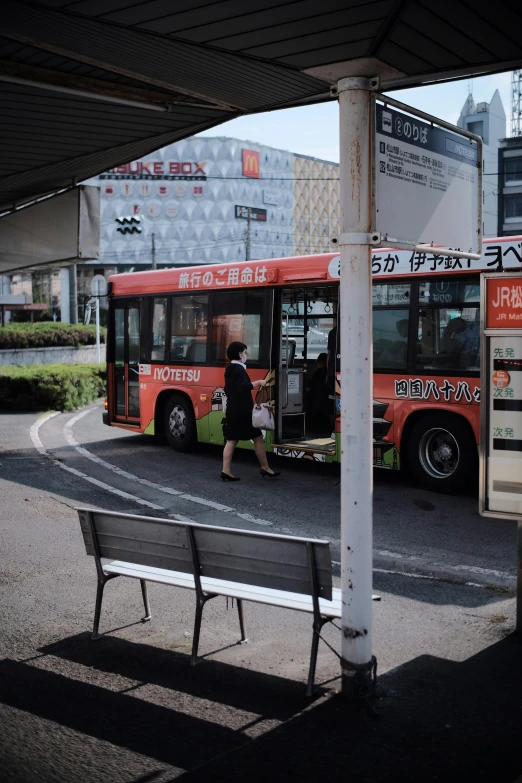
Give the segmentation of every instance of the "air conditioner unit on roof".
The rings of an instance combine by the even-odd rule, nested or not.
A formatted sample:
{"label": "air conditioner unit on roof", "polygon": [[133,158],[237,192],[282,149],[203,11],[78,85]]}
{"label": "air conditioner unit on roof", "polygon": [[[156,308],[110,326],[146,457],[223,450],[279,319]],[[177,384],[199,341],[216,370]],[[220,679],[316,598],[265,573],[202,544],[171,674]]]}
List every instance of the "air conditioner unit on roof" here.
{"label": "air conditioner unit on roof", "polygon": [[476,107],[477,113],[487,112],[489,104],[486,102],[479,102]]}

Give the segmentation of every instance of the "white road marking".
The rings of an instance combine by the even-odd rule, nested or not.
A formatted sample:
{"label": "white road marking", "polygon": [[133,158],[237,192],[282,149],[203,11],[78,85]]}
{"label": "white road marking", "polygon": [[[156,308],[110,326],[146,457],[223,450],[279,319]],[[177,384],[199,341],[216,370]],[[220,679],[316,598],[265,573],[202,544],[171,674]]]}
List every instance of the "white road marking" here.
{"label": "white road marking", "polygon": [[[373,568],[373,571],[379,573],[404,576],[410,578],[423,579],[433,581],[440,581],[448,577],[440,577],[432,575],[427,575],[416,573],[404,572],[392,569]],[[467,581],[460,584],[475,587],[486,589],[487,585]]]}
{"label": "white road marking", "polygon": [[[140,477],[113,464],[95,455],[76,441],[72,428],[79,420],[97,408],[89,407],[70,419],[64,426],[64,434],[67,441],[79,454],[106,469],[111,471],[124,478],[139,484],[169,495],[175,495],[181,499],[226,513],[231,513],[246,521],[262,526],[271,526],[274,524],[267,520],[257,518],[249,514],[241,514],[233,508],[199,496],[191,495],[183,492]],[[142,505],[147,505],[152,508],[165,511],[163,507],[141,499],[117,489],[100,481],[98,485],[102,485],[114,493],[129,499],[134,499]],[[40,447],[39,449],[33,435],[33,429],[35,425],[31,428],[31,436],[36,448],[47,457],[52,459],[44,448],[38,435],[38,428],[57,413],[53,413],[36,422],[37,426],[34,433]],[[80,472],[76,470],[76,474],[94,484],[99,481]],[[73,473],[75,469],[69,468],[56,460],[51,460]]]}
{"label": "white road marking", "polygon": [[[432,570],[441,569],[444,573],[443,578],[452,578],[459,579],[462,574],[463,579],[481,576],[495,580],[501,580],[509,585],[514,584],[516,578],[512,573],[472,565],[460,564],[456,565],[434,561],[429,561],[416,555],[407,555],[385,550],[374,550],[374,556],[379,556],[385,560],[390,560],[390,570],[382,569],[382,573],[398,573],[409,576],[419,576],[419,578],[430,578],[429,575],[425,577],[417,572],[403,571],[401,566],[423,568],[428,568]],[[474,582],[466,581],[465,583],[473,586]],[[399,568],[392,568],[396,563]],[[442,578],[438,575],[437,579]]]}
{"label": "white road marking", "polygon": [[162,506],[155,504],[123,491],[109,485],[61,462],[51,457],[43,445],[39,436],[40,427],[50,419],[57,415],[56,411],[37,420],[30,428],[30,436],[35,447],[40,454],[50,460],[53,464],[70,473],[94,485],[120,497],[130,500],[144,506],[157,510],[165,511]]}
{"label": "white road marking", "polygon": [[105,468],[112,471],[121,476],[132,481],[151,488],[161,492],[176,496],[194,503],[206,506],[226,513],[235,512],[233,508],[198,496],[190,495],[166,486],[147,480],[127,471],[123,470],[117,466],[95,455],[76,441],[72,428],[81,419],[86,415],[96,409],[94,408],[88,408],[70,419],[64,426],[64,434],[67,441],[78,453]]}
{"label": "white road marking", "polygon": [[[247,513],[241,513],[233,508],[156,483],[140,477],[98,457],[77,442],[72,431],[74,424],[96,408],[89,407],[70,419],[64,426],[64,434],[68,442],[78,453],[97,464],[127,479],[169,495],[174,495],[190,502],[206,506],[234,515],[243,520],[261,526],[273,526],[273,522],[255,517]],[[59,413],[55,411],[37,420],[30,429],[30,436],[37,451],[56,465],[70,473],[114,494],[142,505],[166,512],[165,508],[118,489],[52,458],[43,445],[39,436],[39,430],[42,425]],[[459,565],[453,566],[437,563],[428,563],[429,568],[441,568],[475,576],[481,575],[514,583],[515,578],[511,573],[474,566]],[[438,581],[442,578],[448,578],[447,572],[442,576],[430,575],[392,568],[374,568],[374,572],[394,574],[414,578]],[[418,556],[398,553],[387,550],[374,550],[374,555],[395,560],[405,564],[420,560]],[[326,537],[322,537],[335,546],[340,545],[340,540]],[[467,580],[464,585],[480,587],[487,586]],[[295,531],[280,529],[292,536]],[[341,566],[340,561],[331,561],[335,565]],[[189,520],[176,514],[176,518]]]}
{"label": "white road marking", "polygon": [[[412,578],[435,581],[439,581],[451,578],[449,575],[441,575],[425,574],[394,569],[389,569],[377,567],[373,567],[372,572],[377,573],[396,575]],[[457,569],[462,572],[466,571],[470,572],[492,574],[504,580],[510,580],[514,582],[515,578],[510,574],[506,572],[496,571],[489,569],[482,569],[478,567],[469,566],[461,566]],[[466,586],[478,587],[485,589],[488,585],[470,581],[461,582]],[[402,556],[395,553],[394,557],[405,560],[412,559],[407,556]],[[332,560],[332,564],[341,567],[340,561]]]}

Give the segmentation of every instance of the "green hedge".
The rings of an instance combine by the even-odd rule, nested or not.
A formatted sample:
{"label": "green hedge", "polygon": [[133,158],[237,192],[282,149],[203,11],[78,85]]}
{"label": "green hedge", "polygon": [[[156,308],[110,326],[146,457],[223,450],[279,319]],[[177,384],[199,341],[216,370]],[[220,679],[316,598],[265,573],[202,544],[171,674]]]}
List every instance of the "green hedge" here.
{"label": "green hedge", "polygon": [[9,411],[33,411],[52,410],[69,411],[86,405],[105,395],[106,391],[105,374],[105,366],[96,364],[68,365],[57,364],[27,367],[0,366],[0,410]]}
{"label": "green hedge", "polygon": [[[93,345],[96,343],[96,337],[95,326],[74,325],[57,322],[44,322],[40,323],[22,323],[10,324],[0,329],[0,349],[6,350],[11,349],[38,348]],[[106,334],[106,328],[100,328],[100,341],[105,344]]]}

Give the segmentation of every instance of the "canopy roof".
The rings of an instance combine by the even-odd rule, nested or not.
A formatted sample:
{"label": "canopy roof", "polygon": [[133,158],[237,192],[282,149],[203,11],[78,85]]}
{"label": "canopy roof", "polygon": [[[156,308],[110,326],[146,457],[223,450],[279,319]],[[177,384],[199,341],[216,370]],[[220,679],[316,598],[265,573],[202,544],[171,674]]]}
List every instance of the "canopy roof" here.
{"label": "canopy roof", "polygon": [[65,187],[241,114],[301,105],[330,99],[329,85],[343,77],[353,75],[380,76],[383,90],[522,67],[522,8],[514,2],[474,3],[470,0],[434,3],[415,0],[197,0],[47,0],[31,3],[18,0],[3,0],[0,45],[1,154],[0,177],[0,212]]}

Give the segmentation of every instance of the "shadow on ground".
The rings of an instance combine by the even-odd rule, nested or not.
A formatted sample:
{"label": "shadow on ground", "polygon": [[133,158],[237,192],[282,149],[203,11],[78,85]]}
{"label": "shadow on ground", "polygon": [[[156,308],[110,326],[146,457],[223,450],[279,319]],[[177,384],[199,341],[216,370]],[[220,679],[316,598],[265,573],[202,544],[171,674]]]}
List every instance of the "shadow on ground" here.
{"label": "shadow on ground", "polygon": [[342,696],[337,695],[241,749],[177,779],[193,783],[204,781],[244,781],[254,768],[259,780],[282,781],[341,781],[381,783],[443,781],[458,779],[480,782],[512,783],[522,770],[520,739],[522,727],[522,682],[520,641],[513,634],[463,663],[454,663],[424,655],[379,678],[378,717],[366,710],[358,711],[350,708]]}
{"label": "shadow on ground", "polygon": [[89,633],[83,633],[40,648],[41,653],[70,661],[103,672],[154,685],[193,697],[205,699],[238,709],[280,720],[286,720],[310,704],[310,700],[305,697],[305,683],[250,670],[207,658],[199,661],[195,667],[189,666],[189,657],[184,653],[133,642],[116,637],[106,636],[93,643]]}
{"label": "shadow on ground", "polygon": [[[303,684],[217,662],[204,661],[193,670],[187,666],[187,656],[119,639],[108,639],[94,645],[86,643],[86,635],[79,635],[42,649],[43,653],[147,684],[159,685],[173,696],[154,704],[126,688],[119,692],[72,679],[23,662],[4,660],[0,665],[0,703],[16,708],[15,716],[28,713],[173,766],[189,770],[175,779],[193,783],[255,780],[276,781],[337,781],[348,779],[353,782],[444,781],[458,776],[476,782],[512,783],[522,770],[520,739],[522,728],[521,640],[512,634],[460,664],[429,656],[421,656],[379,678],[375,714],[367,709],[353,709],[339,694],[311,705],[303,697]],[[232,708],[287,722],[253,740],[219,717]]]}

